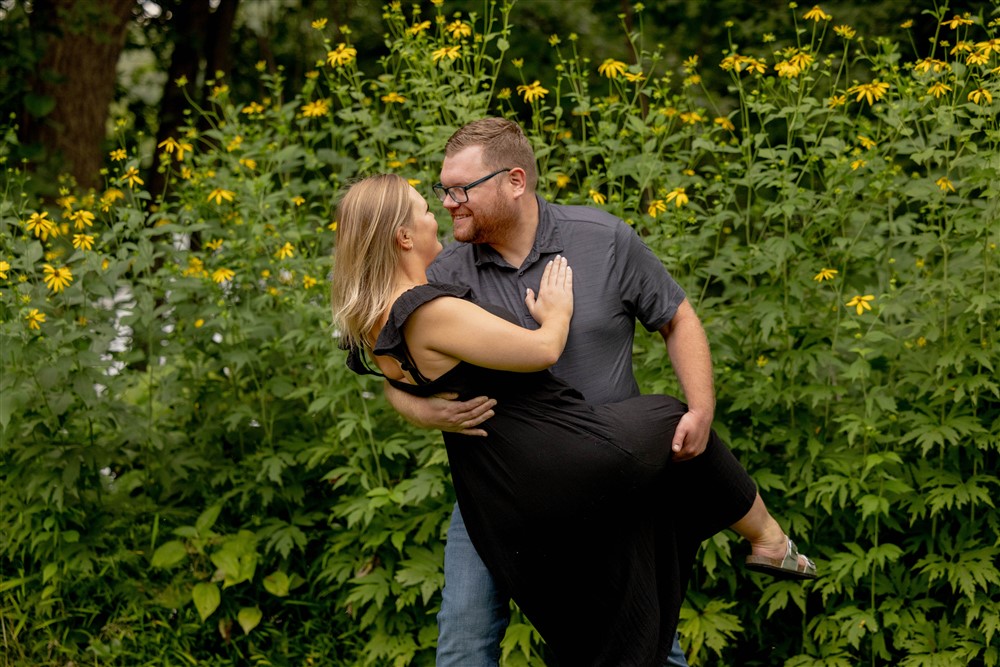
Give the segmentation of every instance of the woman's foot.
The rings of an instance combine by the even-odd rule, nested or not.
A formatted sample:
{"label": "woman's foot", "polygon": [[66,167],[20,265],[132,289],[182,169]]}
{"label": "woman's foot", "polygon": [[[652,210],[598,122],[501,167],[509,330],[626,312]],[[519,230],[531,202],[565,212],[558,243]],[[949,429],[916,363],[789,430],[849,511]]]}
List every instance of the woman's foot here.
{"label": "woman's foot", "polygon": [[780,544],[773,541],[769,544],[759,546],[755,544],[752,547],[752,555],[746,558],[746,565],[748,569],[771,575],[779,578],[798,579],[815,579],[817,575],[817,570],[813,561],[804,555],[800,554],[794,542],[786,535],[782,534]]}

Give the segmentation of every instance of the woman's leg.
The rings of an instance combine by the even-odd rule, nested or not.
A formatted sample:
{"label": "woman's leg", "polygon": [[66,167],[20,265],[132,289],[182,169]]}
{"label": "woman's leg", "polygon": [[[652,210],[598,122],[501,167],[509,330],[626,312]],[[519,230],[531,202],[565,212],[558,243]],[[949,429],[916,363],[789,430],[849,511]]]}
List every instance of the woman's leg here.
{"label": "woman's leg", "polygon": [[[780,560],[785,556],[788,546],[788,537],[774,518],[769,513],[759,493],[755,497],[753,504],[747,514],[731,526],[733,530],[750,542],[752,554]],[[804,564],[805,556],[799,555],[800,563]]]}

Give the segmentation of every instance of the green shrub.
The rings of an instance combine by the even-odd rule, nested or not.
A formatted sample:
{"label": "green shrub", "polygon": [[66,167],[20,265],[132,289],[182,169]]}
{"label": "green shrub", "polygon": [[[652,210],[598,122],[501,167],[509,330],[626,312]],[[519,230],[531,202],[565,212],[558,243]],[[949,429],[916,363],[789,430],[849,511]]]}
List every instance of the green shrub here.
{"label": "green shrub", "polygon": [[[378,74],[358,72],[349,32],[329,37],[299,96],[282,100],[280,73],[260,73],[270,98],[236,101],[219,80],[209,108],[191,108],[189,131],[154,148],[170,155],[167,192],[148,193],[139,173],[152,147],[120,121],[103,193],[81,192],[64,182],[55,201],[35,201],[30,174],[5,164],[0,207],[0,430],[3,478],[0,607],[5,656],[11,665],[270,664],[432,664],[444,537],[453,497],[440,436],[406,426],[383,401],[379,382],[348,373],[329,322],[326,285],[338,190],[353,177],[376,171],[398,171],[424,191],[435,181],[445,140],[457,126],[488,113],[523,116],[540,156],[541,192],[554,201],[603,206],[633,224],[681,283],[704,321],[714,352],[719,403],[715,422],[757,480],[770,507],[826,575],[813,584],[774,583],[745,574],[739,565],[746,547],[721,534],[707,543],[682,618],[681,634],[692,664],[881,665],[996,665],[1000,660],[1000,528],[994,500],[1000,481],[1000,388],[998,384],[1000,193],[1000,48],[995,23],[980,17],[924,16],[940,29],[930,57],[908,59],[904,45],[860,36],[819,9],[794,10],[797,29],[788,42],[743,46],[666,71],[663,47],[649,50],[632,34],[637,63],[591,63],[577,54],[572,34],[551,37],[558,64],[548,79],[498,91],[495,77],[508,46],[510,8],[486,3],[483,16],[405,14],[398,3],[385,8],[387,55]],[[637,374],[645,391],[678,391],[658,336],[640,335],[635,350]],[[504,645],[504,665],[545,664],[538,635],[517,615]],[[731,94],[718,100],[700,85],[700,68],[719,66],[732,76]]]}

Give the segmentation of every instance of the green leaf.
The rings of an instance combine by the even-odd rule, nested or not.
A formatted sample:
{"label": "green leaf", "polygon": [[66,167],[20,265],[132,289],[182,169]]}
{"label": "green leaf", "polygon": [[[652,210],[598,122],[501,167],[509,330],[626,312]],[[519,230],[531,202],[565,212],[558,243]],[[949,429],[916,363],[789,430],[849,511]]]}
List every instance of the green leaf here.
{"label": "green leaf", "polygon": [[284,597],[288,595],[289,589],[289,579],[288,575],[281,571],[277,571],[264,578],[263,583],[266,590],[272,594],[279,597]]}
{"label": "green leaf", "polygon": [[216,504],[209,507],[203,511],[196,521],[195,527],[199,535],[207,535],[217,519],[220,513],[222,508],[221,504]]}
{"label": "green leaf", "polygon": [[187,555],[187,551],[183,542],[178,540],[172,540],[163,544],[155,550],[151,562],[152,567],[166,569],[173,567],[183,561]]}
{"label": "green leaf", "polygon": [[202,582],[194,586],[192,593],[192,598],[200,617],[203,622],[217,609],[221,601],[221,595],[219,589],[215,584]]}
{"label": "green leaf", "polygon": [[237,620],[245,634],[249,634],[260,622],[262,618],[262,613],[260,609],[256,607],[245,607],[240,609],[237,615]]}

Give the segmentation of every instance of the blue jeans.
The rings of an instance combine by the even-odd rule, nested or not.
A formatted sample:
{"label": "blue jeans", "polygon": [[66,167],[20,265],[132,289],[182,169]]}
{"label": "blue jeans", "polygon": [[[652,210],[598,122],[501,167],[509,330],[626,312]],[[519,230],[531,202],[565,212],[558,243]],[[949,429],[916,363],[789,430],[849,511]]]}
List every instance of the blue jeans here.
{"label": "blue jeans", "polygon": [[[462,517],[456,503],[452,516],[447,536],[444,567],[445,579],[441,609],[437,617],[439,633],[435,667],[497,667],[500,656],[500,642],[509,622],[509,602],[496,588],[490,574],[472,544]],[[664,667],[689,667],[675,635],[674,644]]]}

